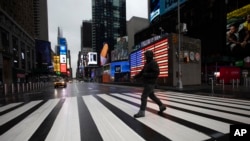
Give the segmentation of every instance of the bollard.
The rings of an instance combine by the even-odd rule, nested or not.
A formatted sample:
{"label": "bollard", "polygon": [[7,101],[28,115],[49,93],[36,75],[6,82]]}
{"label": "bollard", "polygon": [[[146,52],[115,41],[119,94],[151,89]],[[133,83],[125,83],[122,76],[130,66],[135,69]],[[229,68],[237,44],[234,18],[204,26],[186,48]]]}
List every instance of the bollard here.
{"label": "bollard", "polygon": [[234,78],[232,81],[232,86],[234,89]]}
{"label": "bollard", "polygon": [[6,84],[4,84],[4,89],[5,95],[7,95],[8,89],[8,85]]}
{"label": "bollard", "polygon": [[222,88],[224,91],[224,78],[222,81]]}
{"label": "bollard", "polygon": [[28,93],[29,89],[29,83],[26,83],[26,90]]}
{"label": "bollard", "polygon": [[11,91],[12,89],[12,94],[14,94],[15,90],[14,84],[12,82],[11,88],[12,86]]}
{"label": "bollard", "polygon": [[239,86],[239,78],[238,80],[237,78],[236,83],[237,89]]}
{"label": "bollard", "polygon": [[22,83],[22,91],[24,94],[25,90],[25,83]]}
{"label": "bollard", "polygon": [[17,93],[20,93],[20,84],[18,82],[17,87]]}
{"label": "bollard", "polygon": [[213,84],[214,86],[213,82],[213,78],[210,78],[211,82],[211,91],[212,95],[214,92],[214,87]]}

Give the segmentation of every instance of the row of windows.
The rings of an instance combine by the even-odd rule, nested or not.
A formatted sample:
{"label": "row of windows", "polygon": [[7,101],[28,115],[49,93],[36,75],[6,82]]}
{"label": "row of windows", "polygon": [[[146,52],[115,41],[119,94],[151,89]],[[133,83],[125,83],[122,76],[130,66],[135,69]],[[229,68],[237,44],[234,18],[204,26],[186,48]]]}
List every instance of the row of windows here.
{"label": "row of windows", "polygon": [[[32,49],[26,45],[22,42],[20,42],[20,47],[19,44],[18,38],[17,38],[14,36],[12,36],[12,51],[10,45],[10,40],[9,36],[10,36],[8,32],[2,29],[0,29],[0,33],[1,41],[0,43],[3,48],[3,53],[11,54],[13,57],[13,65],[15,68],[26,69],[30,70],[32,66],[31,65],[31,59],[34,60],[34,55],[30,53],[34,53],[35,52],[30,50]],[[27,66],[26,64],[27,62]],[[22,63],[19,63],[20,62]]]}

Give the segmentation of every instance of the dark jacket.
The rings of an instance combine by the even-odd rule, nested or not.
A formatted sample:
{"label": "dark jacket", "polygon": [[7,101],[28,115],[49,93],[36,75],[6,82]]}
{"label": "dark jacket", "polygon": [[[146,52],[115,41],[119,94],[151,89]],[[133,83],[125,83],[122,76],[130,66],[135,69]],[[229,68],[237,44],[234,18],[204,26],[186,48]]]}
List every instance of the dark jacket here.
{"label": "dark jacket", "polygon": [[158,64],[153,58],[153,52],[151,51],[146,51],[144,55],[145,55],[146,61],[146,62],[143,68],[138,74],[134,76],[134,79],[141,78],[142,78],[142,79],[145,84],[155,84],[156,81],[158,77],[159,73],[159,68]]}

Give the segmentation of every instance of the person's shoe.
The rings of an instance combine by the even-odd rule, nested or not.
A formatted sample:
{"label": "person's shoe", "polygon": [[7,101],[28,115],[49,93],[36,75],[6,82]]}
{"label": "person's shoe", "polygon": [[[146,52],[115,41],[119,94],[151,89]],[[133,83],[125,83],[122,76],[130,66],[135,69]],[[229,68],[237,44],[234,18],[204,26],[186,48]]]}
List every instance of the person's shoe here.
{"label": "person's shoe", "polygon": [[162,105],[163,106],[160,106],[159,110],[160,109],[158,113],[158,114],[162,114],[164,110],[165,111],[166,110],[166,106]]}
{"label": "person's shoe", "polygon": [[141,111],[141,110],[136,114],[135,113],[134,118],[146,117],[145,116],[145,111]]}

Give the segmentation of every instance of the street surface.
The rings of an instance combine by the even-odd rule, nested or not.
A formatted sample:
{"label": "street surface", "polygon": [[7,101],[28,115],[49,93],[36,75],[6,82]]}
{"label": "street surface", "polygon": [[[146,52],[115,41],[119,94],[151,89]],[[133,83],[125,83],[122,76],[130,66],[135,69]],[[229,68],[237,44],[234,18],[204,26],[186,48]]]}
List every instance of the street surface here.
{"label": "street surface", "polygon": [[146,117],[136,119],[132,116],[138,112],[140,104],[140,97],[142,88],[138,87],[121,86],[108,84],[90,83],[74,83],[68,83],[67,88],[58,88],[54,89],[52,85],[40,91],[22,94],[1,99],[0,116],[0,141],[24,141],[28,140],[67,141],[135,141],[139,140],[156,141],[167,141],[171,140],[178,141],[193,141],[210,140],[225,141],[229,140],[229,127],[233,124],[250,124],[250,100],[245,100],[192,94],[156,89],[155,93],[162,101],[167,106],[167,110],[162,115],[158,115],[158,106],[149,99],[147,106]]}

